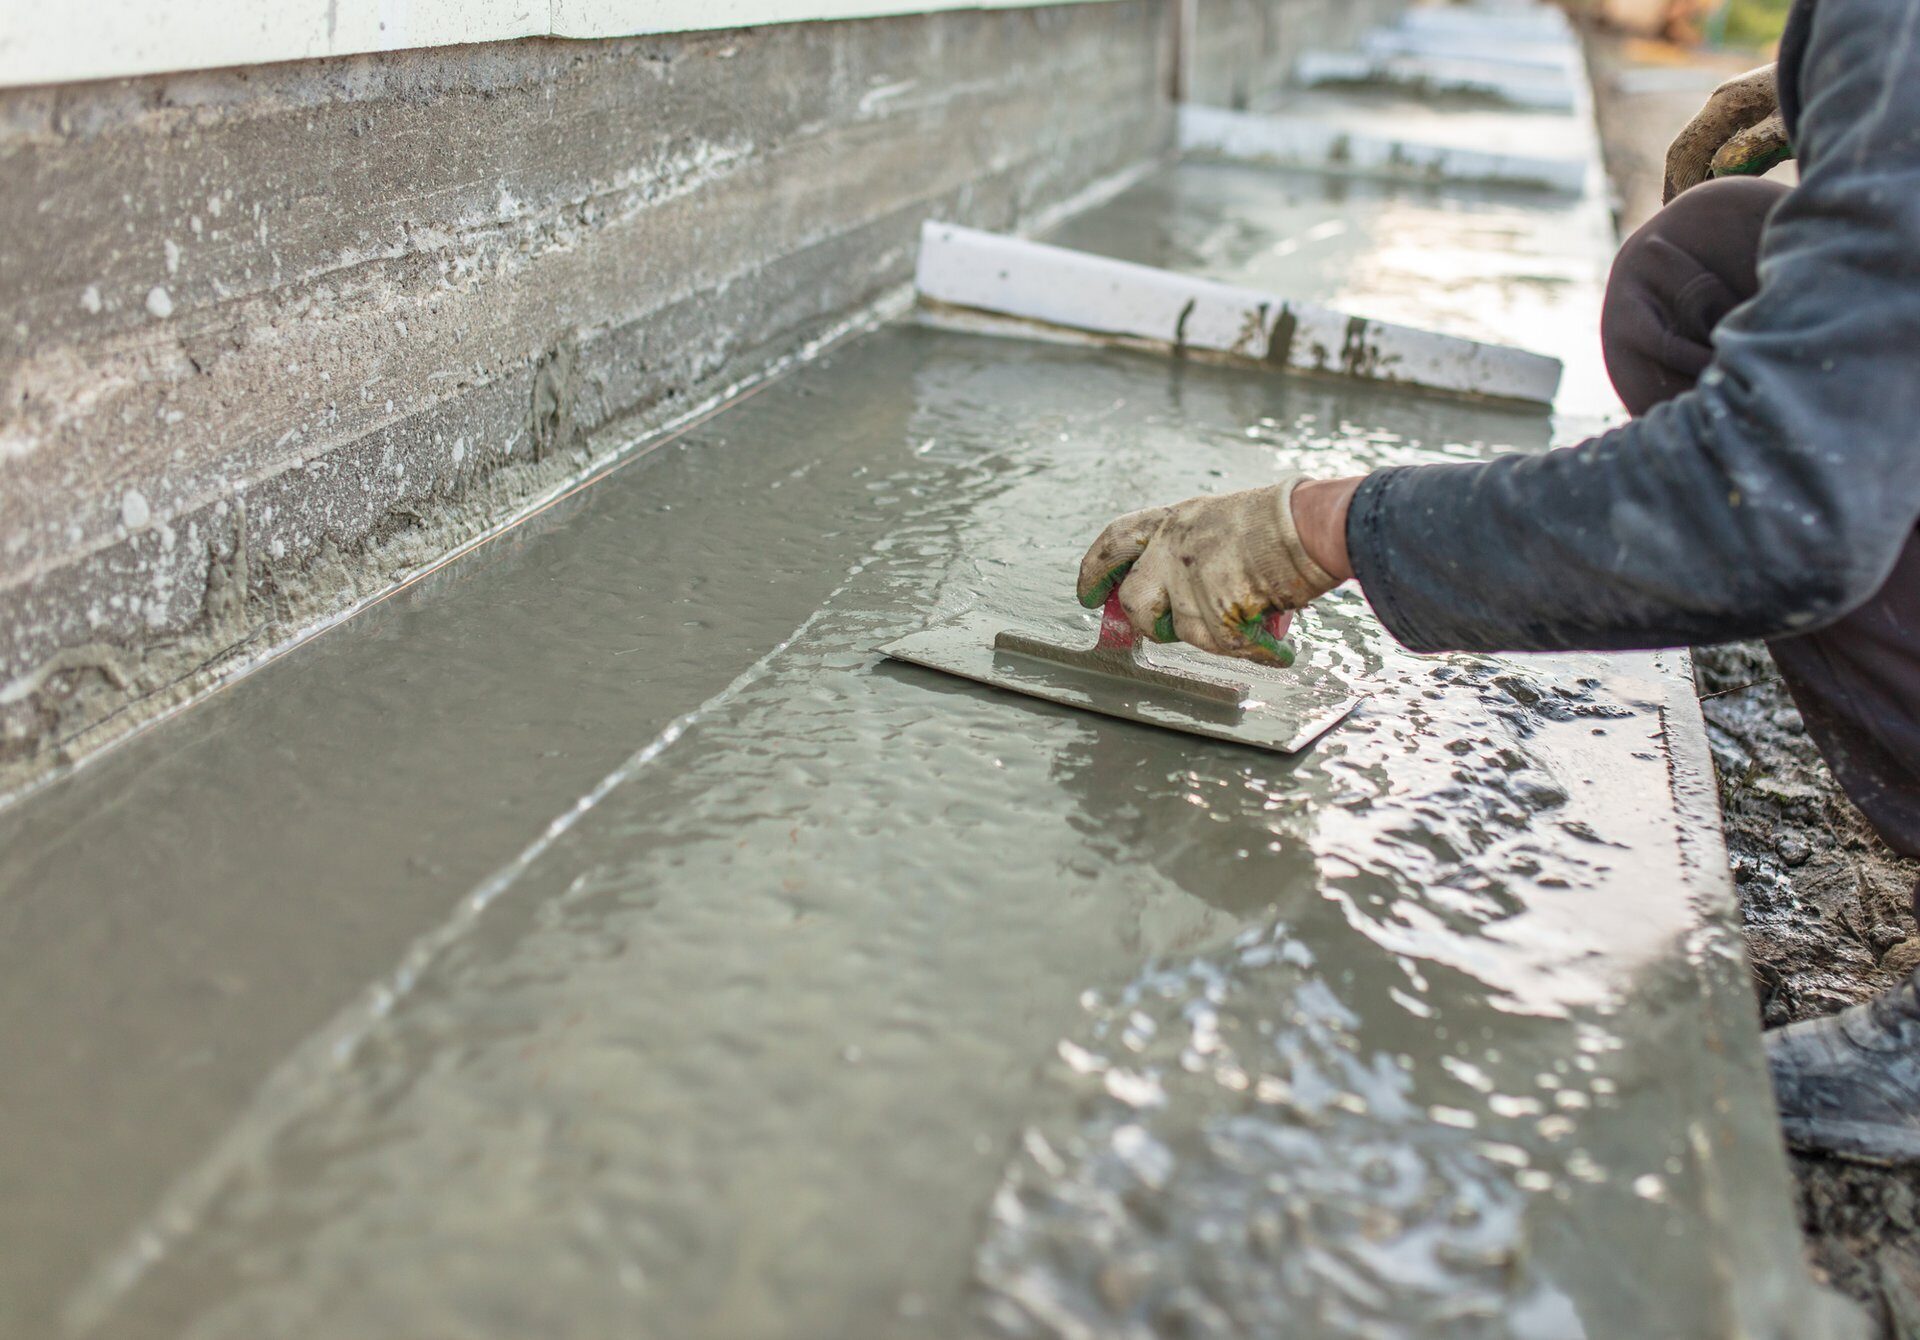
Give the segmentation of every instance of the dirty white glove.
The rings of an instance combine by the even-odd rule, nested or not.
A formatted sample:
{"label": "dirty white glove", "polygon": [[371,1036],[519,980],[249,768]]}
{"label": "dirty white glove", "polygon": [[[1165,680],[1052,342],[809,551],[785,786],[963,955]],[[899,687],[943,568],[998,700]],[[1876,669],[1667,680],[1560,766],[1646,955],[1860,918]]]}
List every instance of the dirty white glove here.
{"label": "dirty white glove", "polygon": [[1136,630],[1158,641],[1182,640],[1206,652],[1280,664],[1291,663],[1291,649],[1281,644],[1291,613],[1338,584],[1304,549],[1294,522],[1291,495],[1305,476],[1295,474],[1272,486],[1222,495],[1206,496],[1126,514],[1107,526],[1081,560],[1078,596],[1087,607],[1099,607],[1118,581],[1121,604]]}
{"label": "dirty white glove", "polygon": [[1777,97],[1776,68],[1770,64],[1729,80],[1717,87],[1703,108],[1672,142],[1666,157],[1663,203],[1712,176],[1760,175],[1792,156]]}

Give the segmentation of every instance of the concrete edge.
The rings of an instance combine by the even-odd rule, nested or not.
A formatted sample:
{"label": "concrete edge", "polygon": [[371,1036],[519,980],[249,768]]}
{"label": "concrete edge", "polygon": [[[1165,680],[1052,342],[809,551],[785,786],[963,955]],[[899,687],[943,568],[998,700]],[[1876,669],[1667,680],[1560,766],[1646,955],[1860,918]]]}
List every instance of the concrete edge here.
{"label": "concrete edge", "polygon": [[[1686,950],[1700,992],[1702,1029],[1713,1050],[1757,1046],[1760,1027],[1726,845],[1716,775],[1688,652],[1656,653],[1666,696],[1659,710],[1686,895],[1699,925]],[[1729,1183],[1766,1182],[1783,1207],[1793,1204],[1792,1176],[1762,1067],[1757,1082],[1738,1092],[1727,1087],[1728,1068],[1718,1067],[1719,1086],[1712,1095],[1713,1126],[1699,1124],[1688,1134],[1694,1164],[1711,1198],[1725,1204]],[[1735,1303],[1734,1336],[1788,1340],[1860,1340],[1869,1334],[1867,1318],[1853,1302],[1808,1275],[1770,1282],[1766,1291],[1744,1294],[1728,1290]],[[1732,1142],[1730,1128],[1738,1122],[1773,1132],[1764,1166],[1728,1167],[1715,1153]],[[1748,1225],[1738,1231],[1753,1234],[1784,1229],[1791,1240],[1777,1245],[1779,1254],[1795,1258],[1801,1248],[1790,1212],[1774,1225]],[[1741,1140],[1750,1147],[1766,1136],[1750,1129]]]}
{"label": "concrete edge", "polygon": [[230,8],[213,0],[192,0],[161,6],[121,0],[94,3],[87,24],[74,24],[65,12],[28,13],[0,43],[0,87],[25,87],[93,81],[538,38],[581,40],[664,35],[761,25],[909,16],[963,9],[1012,9],[1064,3],[1106,3],[1110,0],[734,0],[722,6],[699,0],[652,0],[639,5],[612,0],[471,0],[459,5],[396,8],[380,0],[284,0],[262,9],[256,22],[232,23]]}

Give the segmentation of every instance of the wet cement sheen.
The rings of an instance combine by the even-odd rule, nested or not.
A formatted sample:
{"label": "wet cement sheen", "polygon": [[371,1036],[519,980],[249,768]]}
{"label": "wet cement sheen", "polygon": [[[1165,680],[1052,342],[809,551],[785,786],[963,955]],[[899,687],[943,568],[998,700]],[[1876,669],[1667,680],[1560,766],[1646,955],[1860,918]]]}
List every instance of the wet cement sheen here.
{"label": "wet cement sheen", "polygon": [[1326,472],[1543,445],[1546,421],[1305,380],[898,327],[864,338],[595,487],[585,500],[0,818],[0,1065],[9,1076],[0,1158],[5,1331],[44,1335],[55,1318],[109,1336],[1104,1334],[1710,1335],[1762,1316],[1814,1335],[1722,881],[1688,871],[1663,723],[1682,677],[1653,658],[1417,658],[1395,649],[1350,590],[1301,621],[1302,656],[1376,694],[1312,752],[1291,760],[1041,705],[874,657],[889,637],[988,605],[1036,631],[1092,639],[1069,585],[1085,536],[1140,501],[1257,485],[1302,465]]}

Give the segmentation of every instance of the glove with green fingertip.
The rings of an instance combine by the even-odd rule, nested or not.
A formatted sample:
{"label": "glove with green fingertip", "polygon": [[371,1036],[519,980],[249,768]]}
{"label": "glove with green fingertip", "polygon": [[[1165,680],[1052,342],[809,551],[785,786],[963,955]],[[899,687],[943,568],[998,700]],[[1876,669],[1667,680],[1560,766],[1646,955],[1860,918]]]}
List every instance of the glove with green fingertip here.
{"label": "glove with green fingertip", "polygon": [[1305,550],[1294,521],[1293,491],[1307,477],[1295,474],[1267,487],[1222,495],[1206,496],[1126,514],[1107,526],[1086,553],[1079,568],[1078,595],[1084,606],[1099,607],[1118,584],[1120,602],[1131,625],[1158,642],[1183,641],[1202,651],[1286,667],[1294,662],[1293,648],[1283,640],[1294,612],[1339,584]]}
{"label": "glove with green fingertip", "polygon": [[1676,196],[1711,177],[1764,174],[1793,155],[1778,102],[1775,67],[1770,64],[1723,82],[1710,96],[1704,107],[1673,140],[1666,157],[1663,202],[1670,203]]}

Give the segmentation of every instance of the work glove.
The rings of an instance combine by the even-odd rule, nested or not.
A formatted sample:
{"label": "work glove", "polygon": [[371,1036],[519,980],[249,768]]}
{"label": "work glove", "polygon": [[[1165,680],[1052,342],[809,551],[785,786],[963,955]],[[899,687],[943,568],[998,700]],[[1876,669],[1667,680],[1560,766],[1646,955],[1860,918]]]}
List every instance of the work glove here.
{"label": "work glove", "polygon": [[1282,665],[1291,663],[1291,649],[1281,644],[1293,612],[1338,584],[1304,551],[1293,520],[1292,493],[1305,476],[1295,474],[1274,485],[1229,494],[1197,497],[1166,507],[1147,508],[1120,517],[1105,528],[1082,558],[1077,590],[1083,606],[1099,607],[1118,582],[1121,605],[1134,629],[1158,642],[1179,640],[1210,653]]}
{"label": "work glove", "polygon": [[1673,140],[1666,157],[1663,203],[1712,176],[1760,175],[1793,156],[1777,98],[1776,67],[1768,65],[1731,79],[1717,87],[1703,108]]}

